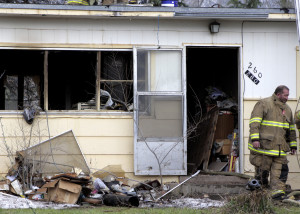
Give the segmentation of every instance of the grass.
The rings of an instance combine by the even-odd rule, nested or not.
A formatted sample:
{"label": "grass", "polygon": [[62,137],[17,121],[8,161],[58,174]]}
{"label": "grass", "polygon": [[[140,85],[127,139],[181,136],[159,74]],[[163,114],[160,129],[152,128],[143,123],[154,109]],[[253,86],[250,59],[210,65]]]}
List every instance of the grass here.
{"label": "grass", "polygon": [[229,201],[221,210],[222,210],[222,214],[232,214],[232,213],[236,214],[236,213],[240,214],[253,213],[270,214],[275,213],[275,206],[273,202],[269,191],[262,190],[258,190],[256,191],[252,191],[248,193],[244,193],[234,197],[231,197]]}
{"label": "grass", "polygon": [[[27,209],[10,209],[8,210],[4,209],[0,209],[0,214],[35,214],[33,213],[40,214],[100,214],[102,213],[107,214],[111,213],[115,214],[197,214],[222,214],[224,213],[222,208],[213,208],[197,210],[185,208],[186,209],[174,208],[134,208],[114,207],[110,207],[102,206],[104,207],[86,208],[76,208],[59,210],[49,209],[33,209],[35,210]],[[274,207],[274,213],[279,214],[287,214],[285,213],[294,214],[300,214],[300,207],[280,205]],[[231,213],[234,214],[236,213]]]}

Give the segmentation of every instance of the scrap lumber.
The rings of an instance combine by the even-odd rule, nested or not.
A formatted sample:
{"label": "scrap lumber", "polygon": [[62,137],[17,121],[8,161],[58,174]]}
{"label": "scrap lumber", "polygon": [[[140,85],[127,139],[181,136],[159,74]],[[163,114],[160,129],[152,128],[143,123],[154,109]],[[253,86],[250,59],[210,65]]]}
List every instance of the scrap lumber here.
{"label": "scrap lumber", "polygon": [[202,164],[205,171],[208,167],[209,159],[210,159],[211,151],[213,145],[213,141],[217,123],[219,110],[218,107],[214,107],[208,112],[207,113],[203,118],[197,129],[197,133],[196,133],[198,137],[192,143],[191,141],[190,150],[191,153],[189,163],[194,163],[194,169],[191,171],[196,171]]}
{"label": "scrap lumber", "polygon": [[289,199],[285,199],[281,202],[286,203],[296,206],[300,206],[300,202],[295,200]]}

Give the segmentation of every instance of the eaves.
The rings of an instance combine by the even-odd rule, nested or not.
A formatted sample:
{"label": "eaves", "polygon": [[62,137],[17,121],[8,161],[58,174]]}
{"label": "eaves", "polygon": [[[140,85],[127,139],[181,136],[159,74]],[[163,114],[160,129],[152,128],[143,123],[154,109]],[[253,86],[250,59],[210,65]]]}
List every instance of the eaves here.
{"label": "eaves", "polygon": [[278,9],[252,9],[230,8],[200,8],[178,7],[158,7],[136,6],[86,6],[64,5],[15,4],[0,4],[0,16],[25,16],[32,17],[30,16],[57,17],[66,17],[89,18],[94,18],[98,19],[111,17],[127,18],[137,19],[158,17],[172,19],[223,19],[236,20],[279,21],[277,20],[286,21],[295,21],[296,17],[294,8],[287,11],[289,12]]}

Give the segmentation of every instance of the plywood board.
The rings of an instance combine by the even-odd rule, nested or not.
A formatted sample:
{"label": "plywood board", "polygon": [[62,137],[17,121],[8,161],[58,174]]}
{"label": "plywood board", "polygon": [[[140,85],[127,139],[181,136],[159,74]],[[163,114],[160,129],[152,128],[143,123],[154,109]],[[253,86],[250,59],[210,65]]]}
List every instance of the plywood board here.
{"label": "plywood board", "polygon": [[212,147],[213,143],[214,135],[216,127],[218,116],[218,108],[214,108],[206,114],[203,118],[201,123],[197,128],[197,135],[198,137],[194,140],[189,142],[188,148],[189,150],[188,163],[192,163],[195,164],[194,169],[193,171],[199,167],[203,164],[203,169],[207,169]]}

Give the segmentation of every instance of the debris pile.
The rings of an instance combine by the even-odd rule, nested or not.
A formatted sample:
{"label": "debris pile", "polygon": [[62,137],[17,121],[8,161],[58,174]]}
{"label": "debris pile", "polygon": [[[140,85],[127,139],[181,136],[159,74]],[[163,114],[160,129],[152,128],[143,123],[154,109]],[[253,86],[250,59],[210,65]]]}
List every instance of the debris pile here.
{"label": "debris pile", "polygon": [[[148,204],[160,204],[162,198],[174,189],[185,182],[186,180],[177,185],[168,191],[158,180],[150,180],[143,182],[133,180],[125,177],[125,173],[119,165],[109,165],[104,168],[91,173],[74,135],[71,130],[57,136],[21,151],[16,152],[15,157],[15,162],[8,171],[6,176],[0,180],[0,208],[10,209],[17,208],[53,208],[58,209],[83,205],[96,206],[114,206],[137,207]],[[177,206],[178,202],[167,202],[172,206]],[[200,172],[199,171],[187,179],[188,180]],[[134,181],[134,184],[129,185],[129,180]],[[197,202],[198,209],[201,205]],[[179,205],[184,207],[186,205]]]}
{"label": "debris pile", "polygon": [[[69,204],[73,205],[87,203],[93,205],[123,206],[132,207],[138,207],[140,200],[154,201],[155,189],[159,189],[161,185],[157,180],[143,183],[137,182],[136,186],[129,186],[124,172],[117,166],[111,166],[95,172],[92,175],[88,166],[72,131],[71,130],[21,151],[16,152],[15,158],[15,162],[8,172],[4,179],[0,179],[0,192],[2,197],[6,196],[6,200],[22,201],[26,204],[21,208],[37,206],[31,204],[30,200],[42,202],[50,202],[60,204]],[[1,208],[11,208],[11,205],[1,205]]]}
{"label": "debris pile", "polygon": [[[61,204],[80,204],[87,203],[93,205],[122,206],[133,207],[138,207],[140,199],[145,199],[149,200],[153,199],[154,188],[158,188],[162,185],[156,180],[141,184],[131,187],[121,181],[116,176],[110,175],[105,176],[103,180],[99,178],[87,175],[77,168],[74,172],[61,173],[51,176],[44,176],[35,172],[33,173],[29,167],[24,170],[24,157],[22,156],[22,152],[17,152],[16,164],[10,168],[6,178],[0,181],[0,191],[3,196],[11,196],[8,200],[22,201],[25,203],[24,208],[28,207],[37,207],[29,200],[51,202]],[[9,205],[1,205],[1,208],[14,208]],[[25,174],[30,176],[23,177],[24,171],[29,172]],[[93,174],[97,176],[97,172]]]}

